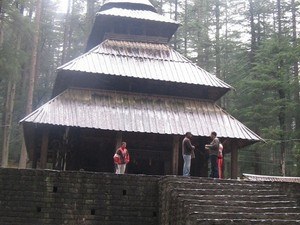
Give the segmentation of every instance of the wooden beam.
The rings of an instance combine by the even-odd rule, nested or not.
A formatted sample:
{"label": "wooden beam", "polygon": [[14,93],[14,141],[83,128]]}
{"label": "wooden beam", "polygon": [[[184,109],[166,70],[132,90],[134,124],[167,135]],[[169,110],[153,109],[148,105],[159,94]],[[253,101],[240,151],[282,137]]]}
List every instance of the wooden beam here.
{"label": "wooden beam", "polygon": [[233,141],[231,151],[231,179],[237,179],[238,173],[238,149],[236,145],[236,143],[235,145]]}
{"label": "wooden beam", "polygon": [[116,145],[114,151],[114,152],[121,146],[122,142],[122,132],[117,132],[116,139]]}
{"label": "wooden beam", "polygon": [[37,153],[36,146],[33,146],[32,153],[32,168],[35,169],[37,168],[37,159],[38,161],[37,157]]}
{"label": "wooden beam", "polygon": [[173,141],[172,158],[172,174],[174,175],[178,175],[178,165],[179,157],[178,159],[179,155],[179,144],[180,146],[179,140],[179,136],[177,135],[173,137]]}
{"label": "wooden beam", "polygon": [[48,150],[49,134],[49,128],[45,128],[43,131],[41,150],[40,163],[40,168],[42,169],[46,169],[47,167],[47,158]]}

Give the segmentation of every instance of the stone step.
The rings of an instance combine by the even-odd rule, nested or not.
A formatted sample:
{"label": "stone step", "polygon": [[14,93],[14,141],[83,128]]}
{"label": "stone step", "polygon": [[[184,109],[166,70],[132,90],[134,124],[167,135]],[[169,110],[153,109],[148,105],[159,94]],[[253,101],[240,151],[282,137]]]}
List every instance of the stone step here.
{"label": "stone step", "polygon": [[264,190],[268,191],[272,190],[279,191],[281,190],[277,187],[272,187],[272,185],[264,185],[244,184],[233,184],[227,183],[229,184],[213,183],[186,183],[179,182],[175,183],[169,184],[164,185],[167,186],[170,188],[176,188],[195,189],[211,189],[216,190],[221,189],[240,190],[238,189],[247,190]]}
{"label": "stone step", "polygon": [[175,196],[177,196],[182,199],[204,200],[214,200],[218,201],[222,200],[223,202],[244,201],[255,201],[259,203],[259,202],[264,201],[274,202],[283,201],[293,202],[295,205],[297,201],[288,199],[285,195],[241,195],[221,194],[211,195],[201,194],[195,195],[191,194],[179,193]]}
{"label": "stone step", "polygon": [[273,183],[261,181],[252,181],[240,179],[241,180],[235,179],[222,179],[199,177],[193,177],[173,176],[167,176],[169,177],[164,177],[163,180],[160,181],[160,183],[174,183],[172,184],[181,183],[203,183],[201,184],[210,183],[228,184],[235,185],[233,184],[246,185],[254,185],[265,186],[263,185],[270,186],[281,186],[277,183]]}
{"label": "stone step", "polygon": [[276,200],[271,201],[261,200],[263,201],[243,200],[227,201],[222,199],[216,200],[218,199],[213,200],[209,199],[205,199],[185,198],[181,198],[180,200],[185,202],[185,204],[193,204],[202,205],[200,204],[207,205],[214,205],[226,207],[228,206],[245,207],[296,207],[297,205],[296,201],[291,200],[287,200],[275,201]]}
{"label": "stone step", "polygon": [[193,211],[188,214],[190,218],[194,217],[195,219],[200,218],[219,219],[267,219],[296,220],[300,220],[300,214],[298,213],[245,213],[240,212],[236,213],[220,212],[203,212]]}
{"label": "stone step", "polygon": [[278,213],[299,213],[300,215],[300,207],[295,207],[297,206],[291,207],[246,207],[226,206],[226,207],[218,205],[207,205],[189,204],[185,204],[184,207],[187,210],[193,210],[203,212],[236,212],[255,213],[265,213],[269,212]]}
{"label": "stone step", "polygon": [[194,222],[191,224],[196,225],[298,225],[300,224],[300,220],[289,220],[271,219],[262,220],[258,219],[254,219],[248,220],[250,219],[216,219],[218,220],[212,219],[207,219],[201,218],[203,219],[198,219]]}
{"label": "stone step", "polygon": [[[231,194],[236,196],[239,195],[279,195],[280,193],[279,191],[275,190],[271,190],[251,189],[208,189],[192,188],[194,189],[186,188],[180,188],[174,187],[172,191],[174,191],[178,193],[187,193],[191,195],[222,195]],[[288,197],[285,195],[281,195],[286,197]]]}
{"label": "stone step", "polygon": [[264,182],[258,182],[234,180],[225,180],[201,178],[169,177],[160,181],[161,201],[166,203],[161,206],[166,210],[168,210],[166,224],[211,225],[263,225],[282,225],[286,224],[291,225],[300,225],[300,205],[297,205],[297,199],[287,195],[283,190],[282,185],[278,183]]}

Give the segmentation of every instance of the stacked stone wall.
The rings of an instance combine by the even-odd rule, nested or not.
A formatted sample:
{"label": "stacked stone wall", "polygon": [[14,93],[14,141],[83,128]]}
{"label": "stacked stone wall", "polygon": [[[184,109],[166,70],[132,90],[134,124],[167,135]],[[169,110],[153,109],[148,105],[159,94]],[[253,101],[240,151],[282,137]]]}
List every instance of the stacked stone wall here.
{"label": "stacked stone wall", "polygon": [[158,177],[153,176],[125,175],[85,172],[65,172],[41,170],[0,169],[0,225],[97,225],[158,225]]}
{"label": "stacked stone wall", "polygon": [[293,183],[269,182],[258,182],[231,180],[217,180],[202,178],[175,176],[118,175],[108,173],[59,171],[43,170],[36,170],[0,169],[0,225],[189,225],[214,224],[225,225],[256,224],[289,225],[300,224],[299,184]]}

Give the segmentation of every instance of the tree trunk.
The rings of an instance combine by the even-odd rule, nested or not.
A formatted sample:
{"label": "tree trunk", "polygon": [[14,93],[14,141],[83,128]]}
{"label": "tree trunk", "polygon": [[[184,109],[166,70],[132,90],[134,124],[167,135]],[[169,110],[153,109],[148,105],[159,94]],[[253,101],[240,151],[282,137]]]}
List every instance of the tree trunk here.
{"label": "tree trunk", "polygon": [[[30,74],[29,79],[29,84],[27,98],[26,110],[26,114],[28,114],[32,112],[33,95],[34,85],[35,87],[36,70],[37,54],[39,41],[40,27],[41,14],[42,6],[42,0],[37,0],[36,3],[36,7],[35,28],[35,32],[33,40],[33,46],[31,58]],[[26,168],[27,156],[27,151],[23,140],[20,159],[19,166],[21,168]]]}
{"label": "tree trunk", "polygon": [[184,7],[185,7],[184,11],[185,9],[184,16],[184,56],[187,57],[187,41],[188,37],[187,32],[188,28],[187,30],[187,15],[188,11],[187,9],[188,5],[187,4],[187,0],[185,0]]}
{"label": "tree trunk", "polygon": [[67,36],[67,54],[68,52],[66,60],[69,61],[71,57],[70,54],[71,48],[72,50],[72,45],[74,44],[72,40],[73,40],[73,36],[74,30],[73,23],[78,21],[74,21],[75,13],[76,13],[75,11],[75,7],[74,0],[70,2],[72,3],[71,7],[71,11],[69,23],[69,28]]}
{"label": "tree trunk", "polygon": [[[280,163],[281,167],[281,175],[284,176],[286,175],[286,146],[285,141],[286,123],[286,118],[285,120],[286,114],[286,106],[284,101],[280,107],[280,108],[278,117],[280,129],[281,129],[280,136],[280,145],[281,159]],[[281,99],[285,99],[285,91],[282,89],[281,88],[278,92],[280,100]]]}
{"label": "tree trunk", "polygon": [[64,28],[63,45],[62,53],[61,64],[64,64],[67,60],[67,56],[68,48],[67,50],[68,42],[68,36],[70,28],[70,20],[71,8],[72,0],[68,0],[68,7],[65,22]]}
{"label": "tree trunk", "polygon": [[[281,131],[279,136],[280,138],[280,146],[281,160],[280,164],[281,168],[281,175],[284,176],[286,175],[286,146],[285,142],[286,122],[286,106],[285,101],[286,95],[285,91],[281,86],[278,91],[278,95],[280,100],[282,100],[281,103],[278,115],[278,119],[280,128]],[[282,34],[282,22],[281,17],[282,19],[281,4],[281,0],[277,0],[277,15],[278,35],[278,39],[279,45],[281,44]],[[283,64],[282,59],[279,63],[278,67],[279,71],[283,66],[282,67]],[[281,76],[285,76],[280,74],[279,73],[278,78],[281,79]],[[283,83],[284,79],[282,79]]]}
{"label": "tree trunk", "polygon": [[[11,74],[11,78],[9,78],[7,85],[7,89],[5,101],[4,105],[3,128],[3,135],[2,156],[2,161],[1,166],[3,167],[7,167],[8,165],[9,156],[10,140],[11,133],[12,127],[12,122],[14,106],[15,101],[16,89],[16,82],[14,76],[14,74]],[[20,51],[21,45],[21,40],[22,36],[18,30],[16,36],[16,41],[15,45],[16,47],[15,51],[18,53]],[[24,10],[24,7],[20,7],[20,13],[23,17]],[[2,45],[3,39],[1,39],[0,46]],[[2,0],[1,3],[2,5]]]}
{"label": "tree trunk", "polygon": [[[178,0],[175,0],[175,21],[179,20],[178,19]],[[177,32],[175,32],[174,37],[174,50],[177,50],[177,41],[178,43],[177,36]]]}
{"label": "tree trunk", "polygon": [[249,5],[250,21],[251,37],[251,41],[250,58],[250,68],[253,63],[254,63],[254,59],[256,46],[256,35],[254,19],[254,7],[253,0],[249,0]]}
{"label": "tree trunk", "polygon": [[[229,41],[228,34],[228,24],[229,20],[228,16],[228,2],[229,1],[225,0],[225,33],[224,37],[225,41],[224,51],[223,64],[224,65],[222,70],[221,77],[222,80],[225,81],[228,75],[229,61],[230,55],[229,57],[229,52],[228,39]],[[225,96],[222,97],[223,101],[222,106],[225,110],[227,108],[228,102],[227,97]]]}
{"label": "tree trunk", "polygon": [[[249,70],[252,70],[254,65],[256,51],[257,49],[257,31],[255,25],[255,11],[254,4],[253,0],[249,0],[249,4],[250,24],[250,29],[251,41],[249,57],[249,66],[248,64]],[[261,153],[260,149],[255,149],[254,154],[255,161],[254,162],[254,170],[255,174],[261,174],[262,168],[261,164],[259,163],[261,160]],[[257,79],[255,74],[253,78]],[[253,99],[256,100],[258,103],[258,99]],[[254,131],[257,132],[259,131]]]}
{"label": "tree trunk", "polygon": [[220,49],[220,1],[218,0],[216,0],[215,9],[216,26],[215,41],[216,41],[215,45],[216,63],[216,76],[219,78],[221,78],[221,68]]}
{"label": "tree trunk", "polygon": [[92,28],[94,18],[95,8],[95,0],[87,0],[87,4],[86,19],[86,30],[85,34],[86,32],[85,42],[87,45],[88,38]]}
{"label": "tree trunk", "polygon": [[7,87],[6,99],[5,104],[5,108],[3,126],[3,143],[2,156],[2,160],[1,167],[5,167],[4,168],[8,166],[9,150],[10,142],[10,138],[12,126],[12,121],[14,104],[16,89],[16,82],[14,81],[9,81]]}
{"label": "tree trunk", "polygon": [[[300,98],[299,94],[300,90],[299,83],[299,70],[298,59],[296,58],[293,66],[293,70],[294,86],[294,100],[296,104],[295,118],[296,124],[296,131],[300,131]],[[296,49],[298,48],[297,39],[297,19],[296,21],[297,12],[295,0],[292,0],[291,5],[292,3],[292,20],[293,40],[293,48]]]}
{"label": "tree trunk", "polygon": [[203,2],[203,12],[205,13],[204,22],[205,31],[204,50],[205,66],[205,70],[209,71],[210,69],[210,65],[209,61],[210,57],[210,41],[209,34],[210,20],[209,15],[207,15],[208,10],[209,12],[209,2],[206,0],[201,2]]}
{"label": "tree trunk", "polygon": [[4,36],[3,31],[4,31],[3,26],[3,18],[4,20],[3,15],[3,0],[0,0],[0,46],[2,46],[4,39],[3,40]]}

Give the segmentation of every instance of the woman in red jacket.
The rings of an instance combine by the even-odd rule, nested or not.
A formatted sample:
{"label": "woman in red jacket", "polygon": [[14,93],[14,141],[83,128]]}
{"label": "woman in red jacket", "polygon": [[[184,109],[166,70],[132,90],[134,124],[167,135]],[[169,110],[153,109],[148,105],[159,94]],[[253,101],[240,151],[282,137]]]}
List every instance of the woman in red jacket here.
{"label": "woman in red jacket", "polygon": [[116,166],[116,174],[124,174],[126,169],[126,165],[129,163],[130,159],[130,157],[127,149],[126,148],[126,142],[122,142],[122,143],[121,147],[117,149],[115,154],[114,157],[114,162]]}
{"label": "woman in red jacket", "polygon": [[223,150],[223,146],[220,142],[219,146],[218,161],[218,171],[219,177],[220,179],[224,178],[223,170],[224,166],[224,161]]}

